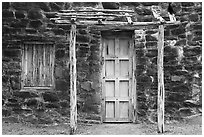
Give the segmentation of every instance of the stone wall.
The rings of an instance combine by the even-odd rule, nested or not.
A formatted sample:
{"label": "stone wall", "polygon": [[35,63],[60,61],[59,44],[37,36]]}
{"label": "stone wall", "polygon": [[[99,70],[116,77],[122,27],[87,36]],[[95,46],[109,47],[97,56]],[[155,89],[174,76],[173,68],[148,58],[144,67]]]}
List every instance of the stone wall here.
{"label": "stone wall", "polygon": [[[48,19],[54,16],[51,14],[45,14],[45,12],[58,11],[64,9],[76,9],[88,7],[102,8],[100,3],[93,3],[89,2],[83,3],[63,3],[59,2],[43,3],[14,3],[4,2],[2,5],[2,70],[3,116],[21,115],[24,111],[23,117],[24,121],[28,116],[33,116],[33,121],[37,121],[42,118],[45,122],[54,122],[64,121],[69,114],[69,70],[66,68],[69,63],[69,54],[68,52],[69,42],[65,35],[69,35],[70,25],[57,25]],[[166,112],[168,117],[177,117],[185,112],[189,111],[193,113],[194,109],[188,109],[189,103],[185,103],[185,100],[191,100],[195,93],[200,93],[202,70],[201,58],[202,32],[202,7],[201,3],[195,3],[189,2],[187,3],[173,3],[173,8],[177,11],[176,16],[177,20],[184,22],[179,25],[165,26],[165,32],[164,67],[165,79],[166,101]],[[89,26],[82,25],[77,27],[77,40],[76,44],[77,60],[77,75],[78,107],[80,114],[84,114],[87,119],[91,119],[100,120],[101,83],[100,82],[101,65],[100,44],[101,32]],[[138,114],[139,118],[147,118],[151,121],[155,121],[155,117],[157,89],[157,27],[135,28],[138,34],[142,33],[141,37],[135,37],[137,62],[136,79],[137,77]],[[43,42],[41,43],[52,42],[55,46],[55,66],[54,70],[55,84],[55,92],[45,91],[38,92],[32,91],[19,92],[21,88],[21,60],[22,53],[21,48],[24,42]],[[155,21],[150,8],[153,5],[158,5],[162,7],[164,12],[163,17],[168,20],[166,9],[167,3],[146,2],[142,3],[136,2],[120,2],[120,9],[132,9],[136,12],[132,19],[134,21]],[[196,85],[198,90],[194,90]],[[124,20],[123,18],[116,20]],[[198,75],[199,77],[193,77]],[[54,119],[52,115],[55,115]]]}

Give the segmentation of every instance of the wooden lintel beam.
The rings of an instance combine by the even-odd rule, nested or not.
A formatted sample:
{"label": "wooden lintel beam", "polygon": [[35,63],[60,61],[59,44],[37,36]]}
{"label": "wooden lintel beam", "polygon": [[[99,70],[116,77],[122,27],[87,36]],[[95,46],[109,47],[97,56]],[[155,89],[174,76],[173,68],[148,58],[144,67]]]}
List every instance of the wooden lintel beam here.
{"label": "wooden lintel beam", "polygon": [[134,13],[134,11],[132,10],[116,10],[106,9],[102,9],[90,8],[92,9],[87,9],[73,10],[60,10],[60,12],[68,13],[71,12],[125,12],[128,13],[126,12],[130,13]]}
{"label": "wooden lintel beam", "polygon": [[[173,25],[182,23],[180,21],[172,22],[169,21],[163,22],[162,23],[158,21],[156,22],[132,22],[132,24],[130,24],[127,22],[110,21],[105,21],[101,24],[104,25],[115,25],[120,26],[118,25],[122,26],[126,25],[131,26],[141,26],[154,25],[158,25],[158,26],[162,24],[163,25]],[[80,20],[82,21],[76,21],[76,24],[79,25],[99,25],[98,21],[91,21],[85,20],[87,21]],[[64,24],[70,24],[70,21],[68,20],[62,20],[58,18],[56,18],[55,23]]]}
{"label": "wooden lintel beam", "polygon": [[133,15],[129,15],[117,14],[112,14],[98,13],[93,14],[95,13],[57,13],[57,15],[61,17],[66,16],[78,16],[76,17],[81,16],[113,16],[120,17],[127,16],[131,17]]}

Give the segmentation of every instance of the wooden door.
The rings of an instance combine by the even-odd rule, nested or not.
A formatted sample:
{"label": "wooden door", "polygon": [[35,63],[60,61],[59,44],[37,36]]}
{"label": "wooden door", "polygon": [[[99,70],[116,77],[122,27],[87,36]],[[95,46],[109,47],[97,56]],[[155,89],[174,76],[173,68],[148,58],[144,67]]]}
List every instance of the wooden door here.
{"label": "wooden door", "polygon": [[117,36],[112,36],[104,37],[103,40],[103,63],[104,61],[103,68],[103,121],[106,122],[131,122],[132,120],[132,106],[132,84],[133,70],[132,72],[133,67],[132,62],[132,50],[133,52],[131,37],[124,36],[120,35],[115,35]]}

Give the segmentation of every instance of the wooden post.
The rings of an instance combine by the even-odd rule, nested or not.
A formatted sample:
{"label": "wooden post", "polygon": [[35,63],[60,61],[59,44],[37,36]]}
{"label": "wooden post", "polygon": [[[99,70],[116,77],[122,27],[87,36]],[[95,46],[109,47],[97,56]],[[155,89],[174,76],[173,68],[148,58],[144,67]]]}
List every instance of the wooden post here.
{"label": "wooden post", "polygon": [[76,130],[77,126],[77,103],[76,86],[76,77],[77,79],[76,72],[76,53],[75,49],[76,37],[76,26],[77,25],[73,24],[71,25],[70,38],[69,55],[70,53],[69,57],[70,61],[70,125],[71,131],[70,129],[70,134],[74,134]]}
{"label": "wooden post", "polygon": [[165,95],[164,84],[164,80],[163,63],[163,59],[164,43],[164,27],[163,25],[159,25],[159,31],[158,48],[158,57],[157,61],[158,71],[158,96],[157,100],[158,98],[157,110],[158,116],[157,114],[158,124],[158,133],[164,133],[164,101]]}

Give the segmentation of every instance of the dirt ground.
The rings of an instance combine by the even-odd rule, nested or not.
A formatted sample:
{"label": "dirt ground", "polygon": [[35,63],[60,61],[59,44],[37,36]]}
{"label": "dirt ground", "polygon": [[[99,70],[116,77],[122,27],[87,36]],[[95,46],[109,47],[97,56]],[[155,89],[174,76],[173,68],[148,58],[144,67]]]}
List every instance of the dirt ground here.
{"label": "dirt ground", "polygon": [[[78,127],[76,134],[79,135],[157,135],[157,125],[155,124],[148,124],[144,123],[136,124],[121,124],[123,123],[117,124],[84,124],[80,123]],[[39,126],[33,125],[27,125],[20,123],[12,123],[4,121],[3,120],[2,127],[2,134],[5,135],[65,135],[69,134],[69,125],[67,124],[56,125],[48,126],[44,125]],[[165,135],[202,135],[202,117],[200,116],[181,122],[173,122],[166,124],[165,125]]]}

